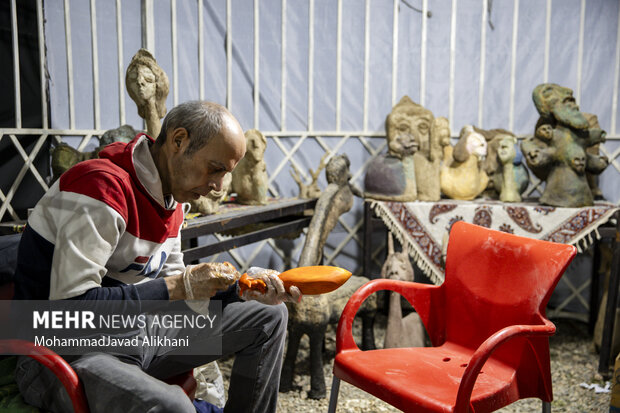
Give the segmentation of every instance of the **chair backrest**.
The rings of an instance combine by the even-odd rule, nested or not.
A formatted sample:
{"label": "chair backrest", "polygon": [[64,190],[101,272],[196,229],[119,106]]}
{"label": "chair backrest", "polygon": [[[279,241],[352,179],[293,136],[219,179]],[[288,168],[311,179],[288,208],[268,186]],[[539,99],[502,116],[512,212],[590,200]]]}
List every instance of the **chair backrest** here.
{"label": "chair backrest", "polygon": [[452,227],[448,245],[445,280],[442,286],[446,340],[474,349],[492,334],[506,326],[518,324],[541,324],[546,305],[552,292],[566,268],[576,254],[576,249],[572,246],[521,237],[458,221]]}

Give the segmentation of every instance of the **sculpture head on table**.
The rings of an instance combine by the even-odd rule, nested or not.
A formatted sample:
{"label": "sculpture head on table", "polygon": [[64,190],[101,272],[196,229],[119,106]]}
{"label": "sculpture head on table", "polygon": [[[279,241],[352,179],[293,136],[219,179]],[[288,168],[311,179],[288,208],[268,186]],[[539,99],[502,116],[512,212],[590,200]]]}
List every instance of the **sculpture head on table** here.
{"label": "sculpture head on table", "polygon": [[412,101],[408,96],[404,96],[393,108],[386,120],[386,129],[388,144],[389,154],[394,157],[401,158],[412,155],[416,151],[423,146],[428,150],[428,146],[430,141],[430,132],[434,117],[430,111]]}
{"label": "sculpture head on table", "polygon": [[166,74],[149,51],[141,48],[133,57],[126,71],[126,85],[128,93],[137,106],[139,116],[147,121],[147,132],[154,138],[158,137],[161,126],[159,119],[164,117],[167,111],[165,103],[169,90],[169,82]]}
{"label": "sculpture head on table", "polygon": [[572,129],[581,130],[589,128],[587,119],[580,110],[573,96],[573,90],[556,84],[547,83],[536,86],[532,94],[533,100],[537,110],[542,118],[546,118],[550,120],[551,125],[555,127],[554,123],[559,123],[567,126]]}

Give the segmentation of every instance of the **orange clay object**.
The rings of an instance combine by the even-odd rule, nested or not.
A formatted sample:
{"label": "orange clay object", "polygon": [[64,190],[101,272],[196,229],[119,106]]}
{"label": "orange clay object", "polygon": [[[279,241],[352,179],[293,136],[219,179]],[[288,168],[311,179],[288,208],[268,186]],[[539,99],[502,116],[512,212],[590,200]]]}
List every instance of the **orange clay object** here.
{"label": "orange clay object", "polygon": [[[349,271],[342,268],[331,266],[307,266],[291,269],[279,274],[279,278],[283,281],[284,286],[287,291],[292,286],[297,286],[304,295],[315,295],[327,293],[335,290],[345,283],[352,275]],[[266,284],[262,280],[250,277],[244,273],[239,280],[240,294],[247,290],[254,290],[266,293]]]}

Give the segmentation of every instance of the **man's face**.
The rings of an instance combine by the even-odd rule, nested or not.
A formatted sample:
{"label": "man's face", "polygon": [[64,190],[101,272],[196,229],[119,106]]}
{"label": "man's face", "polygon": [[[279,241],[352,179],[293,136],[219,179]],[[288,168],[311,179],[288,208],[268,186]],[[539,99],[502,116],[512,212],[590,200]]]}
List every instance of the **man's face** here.
{"label": "man's face", "polygon": [[548,84],[541,91],[542,97],[548,107],[555,118],[560,123],[575,129],[587,129],[589,125],[586,117],[580,111],[573,96],[572,90],[555,84]]}
{"label": "man's face", "polygon": [[188,138],[183,127],[169,132],[166,143],[172,137],[172,151],[168,159],[168,176],[166,180],[162,179],[166,192],[171,194],[177,202],[186,202],[197,199],[201,196],[206,196],[211,190],[220,191],[226,173],[231,172],[245,154],[246,147],[244,134],[237,121],[231,115],[224,115],[224,120],[222,128],[219,133],[212,138],[209,143],[189,156],[185,153],[187,148]]}

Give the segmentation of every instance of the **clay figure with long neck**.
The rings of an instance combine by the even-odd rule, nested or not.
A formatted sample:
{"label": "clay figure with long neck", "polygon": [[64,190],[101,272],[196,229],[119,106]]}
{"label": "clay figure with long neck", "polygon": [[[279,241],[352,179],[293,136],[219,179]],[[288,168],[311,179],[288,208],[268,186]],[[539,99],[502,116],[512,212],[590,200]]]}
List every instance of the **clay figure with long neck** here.
{"label": "clay figure with long neck", "polygon": [[[307,396],[316,399],[325,397],[326,391],[323,370],[322,351],[327,323],[336,323],[349,297],[363,284],[369,280],[364,277],[352,276],[342,287],[330,293],[316,296],[305,296],[301,303],[287,304],[289,310],[288,341],[280,383],[280,391],[285,392],[292,389],[296,358],[301,338],[305,333],[310,338],[310,362],[311,388]],[[298,265],[300,267],[321,264],[323,248],[329,234],[335,226],[339,217],[351,209],[354,195],[361,195],[360,191],[353,187],[350,183],[349,161],[346,155],[336,155],[329,161],[326,168],[327,186],[318,199],[313,217],[310,223]],[[372,321],[376,307],[376,298],[372,295],[362,306],[360,313],[363,317],[364,329],[362,348],[374,348],[374,337],[372,331]]]}
{"label": "clay figure with long neck", "polygon": [[515,147],[517,139],[509,135],[504,135],[500,140],[497,150],[497,154],[502,166],[502,182],[500,190],[500,200],[503,202],[521,202],[521,197],[518,190],[517,181],[515,177],[515,170],[513,162],[516,156],[516,151]]}
{"label": "clay figure with long neck", "polygon": [[137,105],[139,116],[145,120],[147,128],[147,132],[152,138],[156,139],[159,135],[161,128],[161,123],[160,119],[164,117],[167,111],[165,104],[169,89],[169,82],[166,74],[157,63],[152,54],[147,49],[140,49],[133,57],[126,71],[126,85],[128,93]]}

